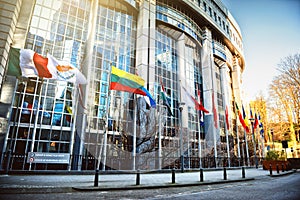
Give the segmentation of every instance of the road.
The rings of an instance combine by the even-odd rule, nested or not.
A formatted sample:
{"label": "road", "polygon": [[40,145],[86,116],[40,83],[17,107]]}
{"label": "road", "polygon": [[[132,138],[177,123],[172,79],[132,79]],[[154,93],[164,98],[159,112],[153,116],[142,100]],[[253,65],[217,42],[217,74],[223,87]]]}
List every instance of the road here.
{"label": "road", "polygon": [[45,199],[49,200],[53,199],[57,200],[62,199],[66,200],[77,199],[103,199],[107,200],[111,199],[130,200],[137,199],[160,200],[165,200],[169,199],[176,200],[182,200],[186,199],[191,200],[201,199],[210,200],[255,200],[259,199],[268,200],[295,200],[300,199],[300,173],[298,172],[287,176],[273,177],[268,176],[251,181],[232,183],[228,184],[206,185],[191,187],[182,187],[158,189],[138,190],[116,191],[94,192],[82,192],[70,191],[63,193],[49,193],[46,191],[42,194],[20,194],[1,194],[0,199],[7,199],[22,200],[33,199],[38,200],[40,199],[45,200]]}

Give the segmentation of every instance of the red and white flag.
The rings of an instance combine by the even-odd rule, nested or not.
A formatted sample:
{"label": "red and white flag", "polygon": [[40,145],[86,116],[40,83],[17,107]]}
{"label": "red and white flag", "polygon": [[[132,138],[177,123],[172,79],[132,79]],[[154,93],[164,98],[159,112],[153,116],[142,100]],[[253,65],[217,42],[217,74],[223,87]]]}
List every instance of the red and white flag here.
{"label": "red and white flag", "polygon": [[18,49],[11,47],[9,55],[8,75],[28,77],[38,77],[58,80],[71,82],[79,84],[85,84],[88,82],[84,76],[77,68],[73,66],[69,63],[63,61],[59,61],[51,55],[49,53],[46,58],[42,56],[32,50],[28,49]]}

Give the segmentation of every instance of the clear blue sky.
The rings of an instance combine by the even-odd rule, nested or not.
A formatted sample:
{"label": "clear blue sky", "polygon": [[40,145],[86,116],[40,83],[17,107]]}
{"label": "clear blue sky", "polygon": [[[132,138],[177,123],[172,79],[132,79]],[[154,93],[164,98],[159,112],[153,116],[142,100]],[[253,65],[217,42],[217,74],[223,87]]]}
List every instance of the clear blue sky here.
{"label": "clear blue sky", "polygon": [[278,72],[276,69],[281,59],[300,52],[300,0],[222,0],[239,25],[242,32],[245,59],[246,63],[246,68],[243,75],[243,83],[245,91],[248,95],[248,100],[254,100],[257,95],[262,91],[266,99],[269,85]]}

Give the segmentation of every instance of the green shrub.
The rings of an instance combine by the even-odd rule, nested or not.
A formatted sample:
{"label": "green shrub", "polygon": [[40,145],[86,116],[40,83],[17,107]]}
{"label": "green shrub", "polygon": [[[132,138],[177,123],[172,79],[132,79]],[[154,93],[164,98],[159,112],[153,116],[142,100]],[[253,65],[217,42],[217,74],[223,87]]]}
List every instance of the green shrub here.
{"label": "green shrub", "polygon": [[281,151],[280,155],[278,159],[278,160],[285,161],[287,160],[286,155],[287,154],[283,151]]}
{"label": "green shrub", "polygon": [[266,160],[270,161],[268,160],[278,160],[279,156],[279,153],[277,151],[271,150],[267,152],[266,159]]}

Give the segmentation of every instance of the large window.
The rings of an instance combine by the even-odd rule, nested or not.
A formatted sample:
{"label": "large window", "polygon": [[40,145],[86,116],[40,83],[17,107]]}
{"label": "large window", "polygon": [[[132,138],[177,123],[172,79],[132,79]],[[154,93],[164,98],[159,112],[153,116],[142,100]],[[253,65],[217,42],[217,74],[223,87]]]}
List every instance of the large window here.
{"label": "large window", "polygon": [[[89,69],[91,77],[88,87],[89,89],[87,125],[85,143],[86,155],[97,157],[103,147],[104,131],[107,133],[107,149],[106,156],[107,165],[113,168],[118,169],[123,166],[119,163],[128,157],[131,158],[133,128],[134,124],[134,107],[133,103],[134,95],[126,92],[114,91],[109,90],[109,83],[111,67],[113,66],[130,73],[135,74],[135,56],[136,26],[136,22],[135,14],[125,7],[121,5],[116,1],[100,1],[97,13],[95,37],[92,65]],[[109,6],[112,4],[114,5],[114,10]]]}
{"label": "large window", "polygon": [[[76,113],[77,88],[71,83],[38,78],[27,79],[19,80],[15,96],[11,121],[10,132],[8,142],[8,147],[16,154],[21,155],[11,160],[11,165],[13,169],[28,169],[29,165],[26,159],[27,152],[39,152],[68,153],[71,149],[72,131],[74,127],[74,116]],[[90,8],[90,1],[86,0],[77,1],[71,0],[37,0],[35,5],[24,48],[31,49],[45,57],[48,52],[58,59],[68,62],[81,70],[81,60],[87,32],[88,19]],[[33,164],[30,169],[51,169],[52,164]],[[66,164],[58,166],[62,169],[68,169]]]}

